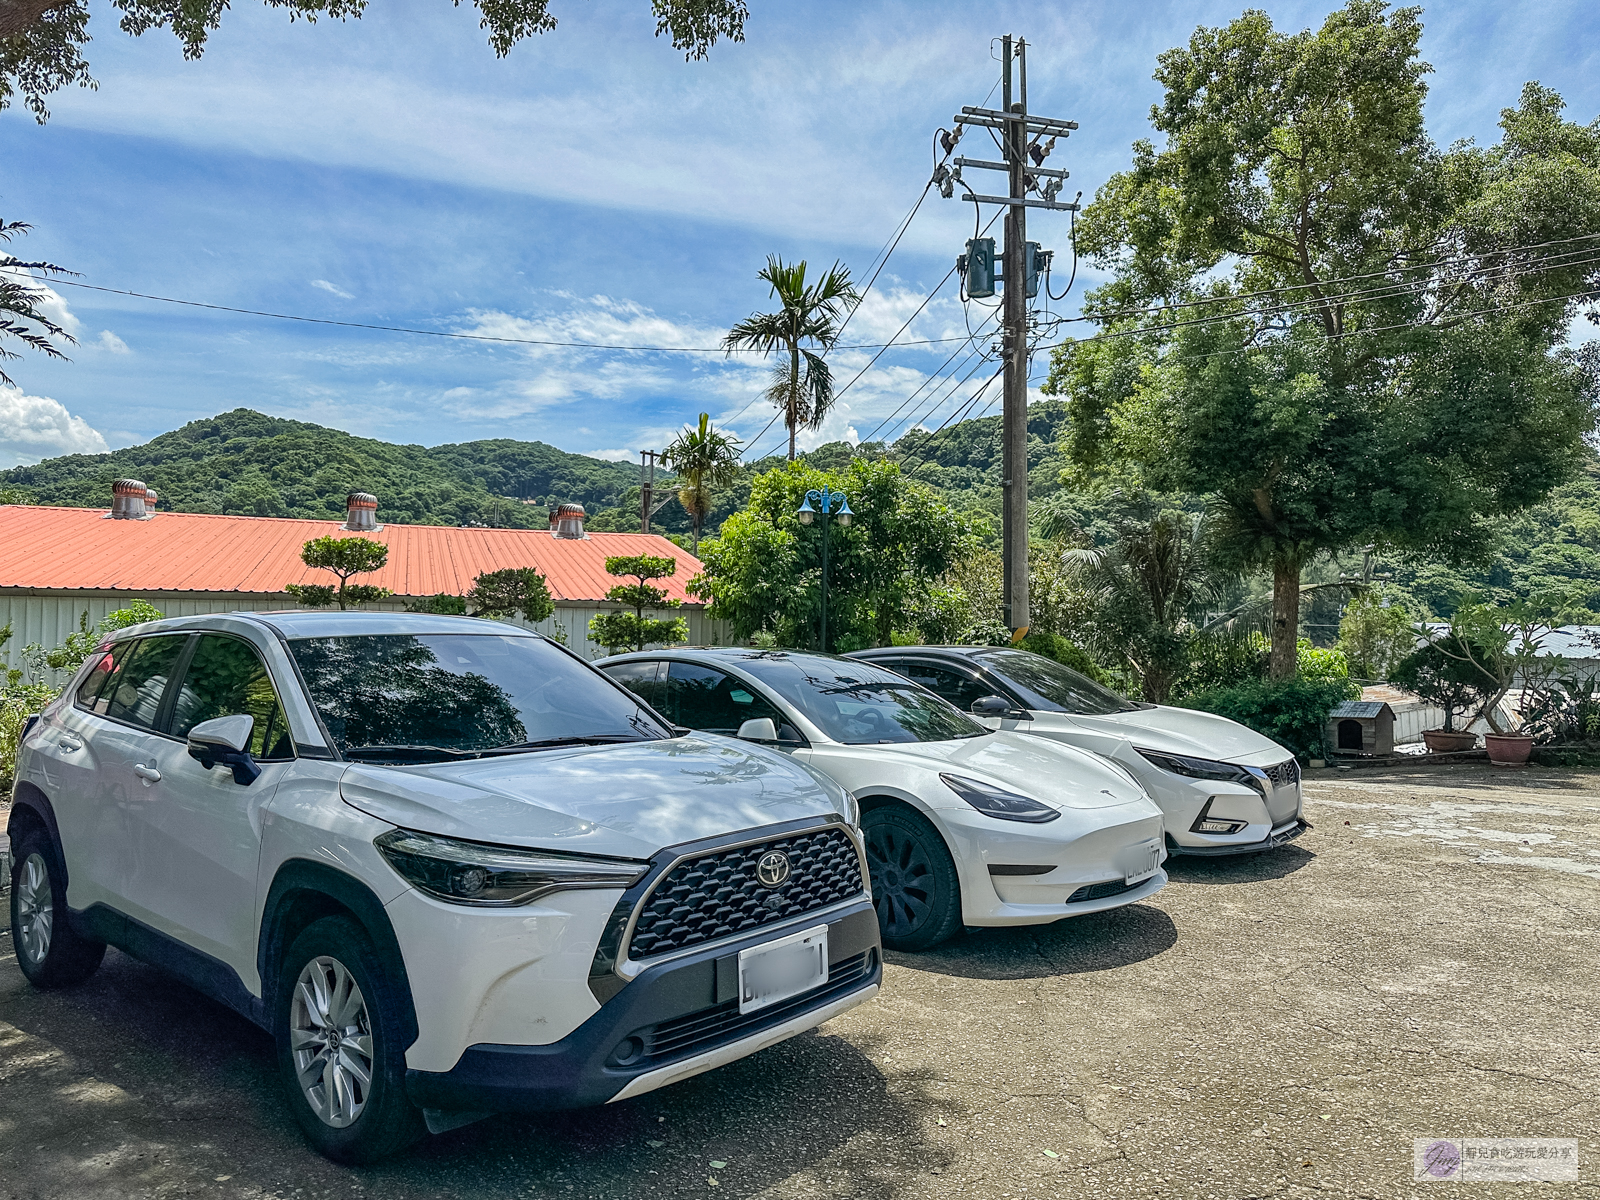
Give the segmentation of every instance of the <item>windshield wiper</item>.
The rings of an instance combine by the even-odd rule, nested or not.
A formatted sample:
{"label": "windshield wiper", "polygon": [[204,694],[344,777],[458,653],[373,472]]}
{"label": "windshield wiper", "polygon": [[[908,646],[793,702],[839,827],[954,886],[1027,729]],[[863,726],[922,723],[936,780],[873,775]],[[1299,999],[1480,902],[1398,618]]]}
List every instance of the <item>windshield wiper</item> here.
{"label": "windshield wiper", "polygon": [[351,758],[371,756],[385,758],[420,760],[437,757],[450,759],[479,757],[481,751],[429,745],[409,744],[378,744],[344,748],[344,757]]}
{"label": "windshield wiper", "polygon": [[573,745],[592,745],[635,742],[647,740],[658,740],[639,735],[619,734],[567,735],[495,747],[476,752],[483,756],[530,751]]}

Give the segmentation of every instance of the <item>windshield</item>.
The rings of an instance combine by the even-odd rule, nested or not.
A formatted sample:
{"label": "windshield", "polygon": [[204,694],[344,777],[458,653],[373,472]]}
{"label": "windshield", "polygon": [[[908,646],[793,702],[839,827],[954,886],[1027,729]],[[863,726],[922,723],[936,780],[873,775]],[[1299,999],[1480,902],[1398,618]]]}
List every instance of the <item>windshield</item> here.
{"label": "windshield", "polygon": [[1054,660],[1024,650],[997,649],[983,651],[974,657],[1014,686],[1029,709],[1085,715],[1105,715],[1117,712],[1136,710],[1138,706],[1072,669]]}
{"label": "windshield", "polygon": [[309,695],[340,752],[347,757],[388,761],[433,761],[488,752],[594,741],[630,741],[671,736],[628,695],[594,670],[540,638],[492,634],[425,634],[421,635],[368,635],[290,640],[289,646],[304,678]]}
{"label": "windshield", "polygon": [[808,655],[794,655],[777,652],[741,659],[738,664],[811,719],[832,740],[846,744],[864,744],[942,741],[983,735],[989,730],[941,698],[897,674],[861,662]]}

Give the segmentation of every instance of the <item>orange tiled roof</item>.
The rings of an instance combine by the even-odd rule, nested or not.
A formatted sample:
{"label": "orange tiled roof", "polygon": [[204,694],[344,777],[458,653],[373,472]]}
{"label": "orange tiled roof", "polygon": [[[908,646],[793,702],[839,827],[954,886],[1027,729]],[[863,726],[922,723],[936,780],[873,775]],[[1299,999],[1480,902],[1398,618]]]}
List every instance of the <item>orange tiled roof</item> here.
{"label": "orange tiled roof", "polygon": [[[160,512],[147,521],[105,519],[105,510],[16,505],[0,506],[0,588],[281,594],[286,583],[334,583],[330,572],[308,569],[298,554],[305,541],[339,531],[339,522]],[[390,547],[387,567],[358,579],[409,597],[466,593],[478,573],[530,565],[545,575],[551,595],[558,600],[595,601],[620,580],[605,573],[607,556],[650,554],[675,557],[677,573],[657,582],[673,598],[698,604],[683,588],[700,570],[700,561],[660,535],[595,532],[582,539],[557,539],[545,530],[482,529],[413,525],[388,525],[367,536]]]}

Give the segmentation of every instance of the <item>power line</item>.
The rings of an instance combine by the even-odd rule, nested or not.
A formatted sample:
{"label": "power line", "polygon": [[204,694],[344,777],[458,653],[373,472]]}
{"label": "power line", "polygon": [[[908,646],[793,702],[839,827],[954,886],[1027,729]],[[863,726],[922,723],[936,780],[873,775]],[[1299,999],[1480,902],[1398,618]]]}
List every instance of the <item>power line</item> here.
{"label": "power line", "polygon": [[[720,347],[703,347],[628,345],[459,333],[311,317],[187,300],[57,278],[44,278],[28,275],[29,279],[50,286],[68,286],[97,292],[208,310],[312,324],[468,341],[624,352],[647,352],[721,354],[730,353]],[[939,344],[962,340],[957,337],[900,341],[899,346]],[[838,349],[885,349],[889,344],[871,343],[834,347]],[[731,353],[765,353],[757,350],[735,350]],[[7,269],[5,263],[0,262],[0,270]]]}

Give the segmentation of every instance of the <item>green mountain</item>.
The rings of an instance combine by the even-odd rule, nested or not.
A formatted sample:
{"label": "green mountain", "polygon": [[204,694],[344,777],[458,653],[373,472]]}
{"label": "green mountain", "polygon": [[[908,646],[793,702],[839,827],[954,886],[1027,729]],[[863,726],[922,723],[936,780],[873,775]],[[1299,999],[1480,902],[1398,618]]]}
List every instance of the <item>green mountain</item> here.
{"label": "green mountain", "polygon": [[346,494],[356,489],[378,496],[380,520],[422,524],[480,523],[516,527],[539,527],[547,523],[545,504],[574,501],[593,511],[616,506],[631,487],[637,492],[639,467],[561,451],[544,443],[496,439],[432,447],[392,444],[315,425],[238,409],[184,426],[138,446],[99,455],[70,455],[0,472],[0,488],[35,504],[109,508],[113,479],[137,477],[160,494],[162,508],[170,511],[315,518],[342,518]]}

